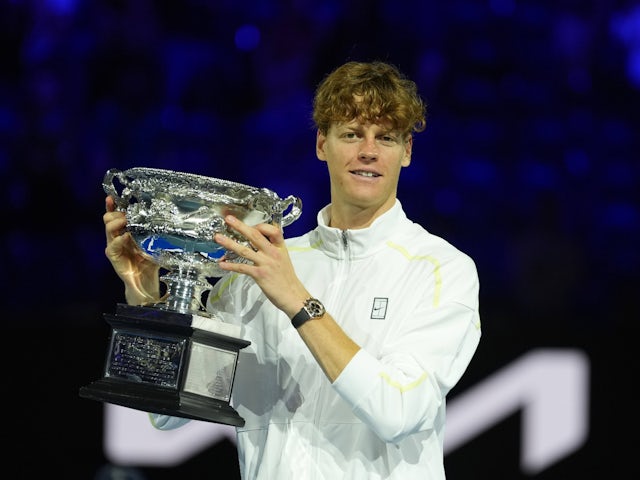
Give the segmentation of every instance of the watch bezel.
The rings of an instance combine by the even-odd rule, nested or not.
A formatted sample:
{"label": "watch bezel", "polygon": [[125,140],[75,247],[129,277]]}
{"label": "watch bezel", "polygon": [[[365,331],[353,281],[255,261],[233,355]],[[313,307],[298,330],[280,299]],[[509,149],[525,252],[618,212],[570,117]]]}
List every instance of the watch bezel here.
{"label": "watch bezel", "polygon": [[304,304],[304,308],[307,312],[311,318],[318,318],[322,316],[326,312],[324,305],[318,299],[314,298],[308,298]]}

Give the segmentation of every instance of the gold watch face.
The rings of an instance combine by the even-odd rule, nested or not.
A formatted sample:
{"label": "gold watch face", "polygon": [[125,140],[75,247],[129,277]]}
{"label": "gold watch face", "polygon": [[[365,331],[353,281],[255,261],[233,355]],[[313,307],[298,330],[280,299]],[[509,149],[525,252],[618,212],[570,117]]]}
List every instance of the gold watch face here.
{"label": "gold watch face", "polygon": [[305,301],[305,308],[311,317],[315,318],[320,317],[325,313],[325,308],[323,304],[317,299],[312,298]]}

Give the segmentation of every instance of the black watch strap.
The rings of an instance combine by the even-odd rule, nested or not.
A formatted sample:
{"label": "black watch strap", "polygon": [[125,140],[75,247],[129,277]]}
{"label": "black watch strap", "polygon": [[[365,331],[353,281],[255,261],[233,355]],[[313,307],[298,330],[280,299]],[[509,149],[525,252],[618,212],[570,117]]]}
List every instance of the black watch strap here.
{"label": "black watch strap", "polygon": [[291,320],[292,325],[297,329],[306,322],[313,317],[303,308],[295,315],[294,316]]}

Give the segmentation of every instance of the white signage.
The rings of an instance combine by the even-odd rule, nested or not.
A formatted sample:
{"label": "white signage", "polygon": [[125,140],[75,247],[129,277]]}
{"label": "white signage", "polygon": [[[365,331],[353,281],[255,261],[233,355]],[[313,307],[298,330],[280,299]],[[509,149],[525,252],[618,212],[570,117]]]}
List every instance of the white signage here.
{"label": "white signage", "polygon": [[587,440],[589,421],[589,360],[581,350],[559,349],[536,349],[521,357],[458,396],[448,404],[445,437],[445,453],[452,451],[521,409],[521,447],[520,464],[522,472],[536,474],[580,448]]}
{"label": "white signage", "polygon": [[[448,402],[445,438],[445,454],[451,452],[521,409],[521,454],[520,463],[522,471],[529,474],[536,474],[580,448],[587,439],[589,422],[589,360],[583,351],[571,349],[542,349],[532,350]],[[235,427],[200,421],[193,421],[175,430],[161,431],[152,427],[147,413],[118,406],[105,404],[104,450],[106,456],[112,463],[123,466],[174,466],[184,462],[225,437],[235,443]]]}

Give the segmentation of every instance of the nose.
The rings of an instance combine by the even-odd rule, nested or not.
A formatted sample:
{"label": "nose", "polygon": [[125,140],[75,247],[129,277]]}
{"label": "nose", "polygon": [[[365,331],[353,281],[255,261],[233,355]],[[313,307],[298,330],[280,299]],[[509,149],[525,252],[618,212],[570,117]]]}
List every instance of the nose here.
{"label": "nose", "polygon": [[358,155],[361,160],[375,160],[378,156],[378,146],[375,138],[364,138],[361,143],[360,149]]}

